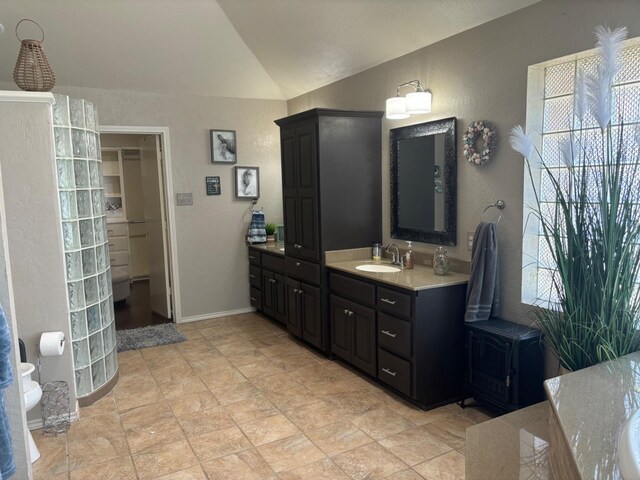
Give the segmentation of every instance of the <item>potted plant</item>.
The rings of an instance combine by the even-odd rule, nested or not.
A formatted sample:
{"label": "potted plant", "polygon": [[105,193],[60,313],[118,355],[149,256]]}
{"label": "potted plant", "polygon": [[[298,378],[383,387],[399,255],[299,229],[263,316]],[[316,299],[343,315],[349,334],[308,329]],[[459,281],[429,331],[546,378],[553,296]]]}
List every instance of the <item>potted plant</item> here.
{"label": "potted plant", "polygon": [[[543,331],[543,342],[557,356],[561,369],[572,371],[636,351],[640,345],[636,327],[640,318],[640,294],[637,283],[640,276],[640,190],[637,185],[640,159],[640,127],[632,131],[620,121],[612,122],[614,107],[612,83],[620,67],[618,56],[627,30],[598,27],[596,31],[601,64],[592,77],[579,72],[576,78],[574,103],[575,126],[564,143],[560,143],[558,155],[542,155],[520,125],[511,130],[510,145],[524,157],[535,203],[527,206],[532,214],[524,220],[539,222],[539,230],[551,254],[553,273],[552,294],[548,304],[535,307],[532,312],[536,325]],[[537,179],[541,176],[548,176],[551,189],[545,197],[556,196],[556,203],[544,203]],[[564,165],[559,169],[552,157],[563,159]],[[588,128],[590,120],[592,115],[597,123]]]}
{"label": "potted plant", "polygon": [[266,240],[267,244],[271,244],[275,243],[275,234],[277,227],[277,225],[273,223],[268,223],[265,225],[266,235],[267,235]]}

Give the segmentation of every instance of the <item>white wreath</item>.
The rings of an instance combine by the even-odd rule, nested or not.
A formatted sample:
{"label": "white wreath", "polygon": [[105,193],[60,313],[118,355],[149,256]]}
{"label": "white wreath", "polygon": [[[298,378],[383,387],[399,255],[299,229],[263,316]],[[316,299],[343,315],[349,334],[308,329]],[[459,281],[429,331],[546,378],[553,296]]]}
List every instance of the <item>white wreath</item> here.
{"label": "white wreath", "polygon": [[[487,121],[476,121],[469,127],[464,135],[464,148],[463,153],[465,157],[471,164],[479,166],[486,164],[491,159],[492,151],[496,144],[497,138],[495,129],[491,123]],[[476,151],[476,143],[481,136],[485,144],[481,152]]]}

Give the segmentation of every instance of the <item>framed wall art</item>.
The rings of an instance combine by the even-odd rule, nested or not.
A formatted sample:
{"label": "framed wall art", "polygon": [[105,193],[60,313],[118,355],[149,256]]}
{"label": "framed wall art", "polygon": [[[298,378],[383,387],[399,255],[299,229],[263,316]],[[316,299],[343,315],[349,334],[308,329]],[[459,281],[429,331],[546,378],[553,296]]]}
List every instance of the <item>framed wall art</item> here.
{"label": "framed wall art", "polygon": [[210,130],[211,156],[211,162],[216,163],[235,164],[237,160],[236,135],[236,130]]}
{"label": "framed wall art", "polygon": [[206,190],[206,195],[221,195],[220,176],[205,176]]}
{"label": "framed wall art", "polygon": [[260,195],[259,190],[259,167],[243,167],[237,166],[235,169],[235,194],[237,198],[257,199]]}

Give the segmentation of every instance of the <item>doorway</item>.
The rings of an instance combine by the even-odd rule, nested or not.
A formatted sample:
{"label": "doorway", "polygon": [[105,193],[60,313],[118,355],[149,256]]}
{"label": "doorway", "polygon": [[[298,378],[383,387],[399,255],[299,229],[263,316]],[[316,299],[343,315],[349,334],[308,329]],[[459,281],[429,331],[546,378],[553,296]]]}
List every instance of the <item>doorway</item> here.
{"label": "doorway", "polygon": [[170,178],[167,152],[168,132],[153,130],[131,132],[129,127],[102,127],[101,145],[107,214],[107,228],[110,256],[116,329],[121,330],[171,322],[177,320],[176,301],[172,293],[176,289],[173,275],[171,231],[173,222],[170,221],[168,195],[170,188],[166,181]]}

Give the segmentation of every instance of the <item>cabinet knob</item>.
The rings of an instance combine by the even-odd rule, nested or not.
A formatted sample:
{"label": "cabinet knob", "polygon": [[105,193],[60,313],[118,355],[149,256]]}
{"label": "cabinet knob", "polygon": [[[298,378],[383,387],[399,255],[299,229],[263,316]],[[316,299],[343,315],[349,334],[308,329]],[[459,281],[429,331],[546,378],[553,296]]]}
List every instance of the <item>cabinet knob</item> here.
{"label": "cabinet knob", "polygon": [[300,262],[296,262],[296,267],[302,266],[301,265],[301,263]]}
{"label": "cabinet knob", "polygon": [[276,280],[274,279],[270,279],[270,283],[276,283]]}
{"label": "cabinet knob", "polygon": [[299,289],[298,294],[301,295],[304,293],[302,289]]}
{"label": "cabinet knob", "polygon": [[349,317],[353,316],[354,312],[352,311],[348,311],[348,316],[351,316]]}
{"label": "cabinet knob", "polygon": [[348,314],[349,311],[346,309],[344,309],[344,314]]}
{"label": "cabinet knob", "polygon": [[254,259],[257,257],[250,255],[249,254],[249,259],[253,260]]}
{"label": "cabinet knob", "polygon": [[298,293],[298,289],[296,288],[295,287],[293,291],[295,292],[293,293]]}
{"label": "cabinet knob", "polygon": [[386,298],[381,298],[381,301],[387,303],[391,305],[395,305],[396,303],[395,299],[394,301],[393,301]]}
{"label": "cabinet knob", "polygon": [[386,368],[382,368],[382,372],[383,371],[388,374],[394,377],[396,376],[397,372],[393,372],[390,370]]}
{"label": "cabinet knob", "polygon": [[398,335],[396,333],[392,333],[388,331],[384,330],[383,330],[380,332],[392,338],[394,338]]}

